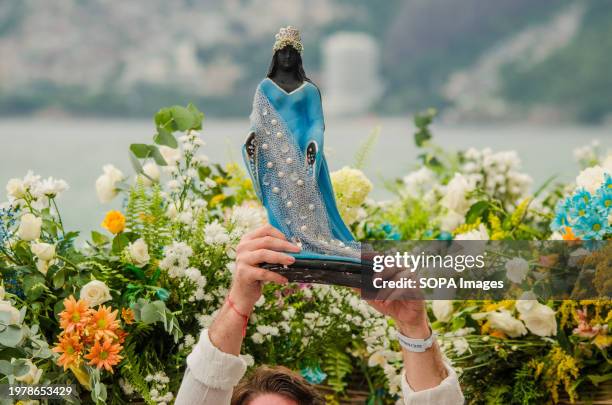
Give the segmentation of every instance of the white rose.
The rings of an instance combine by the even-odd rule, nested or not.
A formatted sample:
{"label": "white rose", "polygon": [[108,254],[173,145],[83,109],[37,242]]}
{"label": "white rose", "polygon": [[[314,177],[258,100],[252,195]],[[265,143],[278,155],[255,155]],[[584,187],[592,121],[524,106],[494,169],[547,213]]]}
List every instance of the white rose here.
{"label": "white rose", "polygon": [[93,307],[101,304],[111,299],[112,299],[109,288],[101,281],[97,280],[93,280],[83,286],[80,292],[80,298],[87,302],[89,306]]}
{"label": "white rose", "polygon": [[17,199],[24,198],[27,189],[22,180],[15,178],[9,180],[6,186],[6,190],[8,195]]}
{"label": "white rose", "polygon": [[160,145],[159,150],[164,159],[169,166],[175,166],[181,158],[181,153],[180,149],[176,148],[171,148],[167,146],[161,146]]}
{"label": "white rose", "polygon": [[147,162],[143,167],[143,171],[146,176],[140,176],[141,181],[147,186],[153,185],[153,182],[158,182],[160,178],[160,171],[158,165],[153,162]]}
{"label": "white rose", "polygon": [[20,227],[19,225],[18,234],[19,238],[26,241],[30,241],[35,240],[39,238],[41,233],[42,219],[30,213],[25,213],[21,218]]}
{"label": "white rose", "polygon": [[521,314],[520,317],[525,323],[530,332],[539,336],[552,336],[557,334],[557,325],[555,315],[555,311],[549,307],[540,303],[536,303],[530,311]]}
{"label": "white rose", "polygon": [[22,382],[29,385],[33,385],[38,383],[42,375],[43,371],[44,370],[40,369],[35,365],[28,359],[25,364],[29,366],[28,372],[24,376],[15,377],[15,380]]}
{"label": "white rose", "polygon": [[505,266],[506,270],[506,275],[508,279],[517,284],[522,282],[525,278],[529,270],[529,265],[527,261],[522,258],[517,257],[507,261],[506,262]]}
{"label": "white rose", "polygon": [[42,260],[38,259],[36,263],[37,270],[44,275],[46,275],[48,271],[49,266],[49,262]]}
{"label": "white rose", "polygon": [[0,313],[3,313],[8,314],[9,324],[19,324],[21,316],[21,315],[18,309],[12,306],[12,304],[8,301],[0,301]]}
{"label": "white rose", "polygon": [[432,310],[434,315],[437,320],[443,322],[447,322],[451,319],[454,312],[453,302],[450,300],[433,300],[432,303]]}
{"label": "white rose", "polygon": [[470,206],[469,202],[466,198],[466,195],[472,188],[464,176],[459,173],[455,173],[454,177],[448,184],[446,188],[446,194],[441,201],[441,205],[460,214],[465,214]]}
{"label": "white rose", "polygon": [[538,304],[537,298],[532,291],[527,291],[522,294],[520,298],[516,302],[515,306],[519,313],[523,314],[530,311],[534,308],[536,304]]}
{"label": "white rose", "polygon": [[604,181],[605,177],[604,176],[607,170],[600,166],[596,166],[585,169],[581,172],[576,179],[577,186],[583,188],[591,194],[595,194],[596,190],[601,186]]}
{"label": "white rose", "polygon": [[104,173],[96,181],[96,190],[99,200],[103,203],[108,203],[114,199],[118,193],[117,187],[117,183],[124,179],[123,173],[112,165],[105,165],[103,168]]}
{"label": "white rose", "polygon": [[147,245],[145,241],[141,238],[128,245],[128,252],[131,259],[134,264],[139,267],[143,267],[149,262],[150,258]]}
{"label": "white rose", "polygon": [[489,240],[489,236],[488,232],[486,228],[483,224],[480,224],[478,228],[474,230],[456,235],[454,239],[457,240],[474,240],[479,241]]}
{"label": "white rose", "polygon": [[55,256],[55,245],[46,243],[34,243],[31,247],[31,252],[35,255],[40,259],[44,261],[48,261],[52,260]]}
{"label": "white rose", "polygon": [[527,331],[525,327],[521,321],[513,317],[508,311],[499,312],[495,311],[488,314],[487,317],[490,323],[491,328],[502,331],[510,337],[515,338],[519,336],[525,335]]}

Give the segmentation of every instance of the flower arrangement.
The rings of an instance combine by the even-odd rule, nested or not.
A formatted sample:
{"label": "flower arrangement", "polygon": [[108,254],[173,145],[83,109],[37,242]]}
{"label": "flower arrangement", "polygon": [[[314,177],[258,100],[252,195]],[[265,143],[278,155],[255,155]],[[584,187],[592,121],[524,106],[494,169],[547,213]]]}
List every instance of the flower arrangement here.
{"label": "flower arrangement", "polygon": [[[123,209],[108,211],[99,228],[87,236],[65,229],[57,201],[68,189],[66,182],[29,173],[23,178],[10,180],[7,186],[8,201],[0,206],[0,379],[4,382],[78,384],[81,402],[171,404],[184,374],[185,361],[202,329],[210,325],[227,292],[234,267],[235,247],[243,234],[265,222],[265,213],[257,201],[250,182],[236,163],[221,167],[200,152],[205,145],[201,135],[203,114],[192,105],[163,108],[154,116],[155,132],[152,144],[131,144],[130,155],[136,178],[132,180],[111,164],[105,166],[94,187],[102,204],[123,197]],[[609,236],[610,219],[606,196],[609,178],[590,171],[580,176],[579,190],[571,191],[560,184],[529,194],[530,176],[520,171],[520,161],[514,152],[470,151],[451,153],[434,145],[429,127],[436,111],[428,111],[415,119],[422,166],[394,184],[395,198],[377,203],[367,198],[372,186],[361,170],[345,168],[331,175],[341,214],[361,239],[492,239],[541,240],[557,237],[553,230],[587,240],[572,207],[563,203],[578,193],[589,192],[588,210],[607,220],[604,231],[592,235],[596,240]],[[528,295],[522,301],[433,301],[427,309],[446,355],[461,372],[461,382],[470,403],[538,403],[588,397],[588,392],[609,379],[608,365],[610,301],[539,301]],[[284,286],[266,285],[248,325],[243,357],[249,365],[282,364],[300,371],[309,381],[329,387],[328,403],[338,403],[354,385],[369,392],[369,403],[393,403],[400,397],[401,359],[393,323],[373,310],[348,288],[292,284]],[[524,269],[557,259],[545,256],[536,262],[508,261],[506,271],[515,282],[531,284]],[[561,207],[565,207],[565,228],[550,228]],[[607,252],[591,252],[574,259],[588,264],[594,255]],[[606,163],[583,151],[592,166]]]}

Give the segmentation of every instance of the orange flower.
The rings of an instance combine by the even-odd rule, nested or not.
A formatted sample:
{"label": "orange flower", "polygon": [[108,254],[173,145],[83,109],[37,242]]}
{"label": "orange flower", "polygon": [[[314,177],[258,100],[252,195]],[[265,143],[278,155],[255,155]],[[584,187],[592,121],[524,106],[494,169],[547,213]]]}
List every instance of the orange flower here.
{"label": "orange flower", "polygon": [[58,359],[57,364],[63,367],[65,372],[70,367],[79,363],[82,348],[83,348],[78,335],[68,334],[60,336],[58,344],[51,350],[56,353],[62,353]]}
{"label": "orange flower", "polygon": [[134,322],[134,313],[132,309],[128,308],[123,308],[121,312],[121,316],[122,318],[128,326]]}
{"label": "orange flower", "polygon": [[125,224],[126,220],[124,216],[120,211],[112,210],[107,213],[105,218],[102,223],[101,226],[109,231],[114,234],[117,234],[121,232],[125,229]]}
{"label": "orange flower", "polygon": [[95,339],[100,339],[104,337],[117,338],[116,332],[119,327],[119,321],[116,319],[118,311],[111,312],[112,308],[102,305],[92,315],[90,323],[90,333],[92,333]]}
{"label": "orange flower", "polygon": [[580,240],[581,239],[577,238],[573,231],[571,227],[565,226],[563,229],[562,234],[563,240],[570,241]]}
{"label": "orange flower", "polygon": [[493,330],[490,334],[490,336],[502,339],[505,339],[506,337],[506,335],[501,331],[497,330]]}
{"label": "orange flower", "polygon": [[95,366],[99,369],[103,367],[109,372],[113,373],[112,366],[117,365],[123,357],[119,353],[122,349],[121,344],[113,344],[112,339],[104,339],[103,342],[100,340],[96,341],[88,354],[84,356],[86,359],[90,360],[88,364]]}
{"label": "orange flower", "polygon": [[60,327],[67,333],[69,333],[83,329],[87,324],[89,322],[91,310],[85,301],[81,300],[76,301],[72,294],[70,297],[64,300],[64,305],[65,309],[60,314]]}

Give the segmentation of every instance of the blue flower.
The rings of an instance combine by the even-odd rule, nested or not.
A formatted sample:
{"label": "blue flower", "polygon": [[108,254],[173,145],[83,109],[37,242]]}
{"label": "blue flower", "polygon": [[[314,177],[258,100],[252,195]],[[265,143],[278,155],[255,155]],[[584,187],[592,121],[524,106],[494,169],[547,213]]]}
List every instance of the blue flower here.
{"label": "blue flower", "polygon": [[566,212],[562,210],[558,210],[551,224],[551,229],[554,231],[559,231],[565,227],[569,225],[569,221],[567,217]]}
{"label": "blue flower", "polygon": [[319,365],[315,367],[305,367],[301,369],[300,373],[306,380],[312,384],[319,384],[323,382],[326,378],[327,374],[322,371]]}
{"label": "blue flower", "polygon": [[604,181],[600,189],[605,189],[612,190],[612,176],[610,173],[606,173],[604,179]]}
{"label": "blue flower", "polygon": [[598,239],[596,240],[602,239],[605,234],[609,232],[607,221],[608,223],[607,217],[604,217],[594,210],[589,210],[586,216],[580,218],[576,223],[574,227],[581,235],[583,239],[587,240]]}
{"label": "blue flower", "polygon": [[596,191],[597,193],[593,202],[596,208],[602,212],[602,215],[608,215],[612,209],[612,188],[602,187]]}

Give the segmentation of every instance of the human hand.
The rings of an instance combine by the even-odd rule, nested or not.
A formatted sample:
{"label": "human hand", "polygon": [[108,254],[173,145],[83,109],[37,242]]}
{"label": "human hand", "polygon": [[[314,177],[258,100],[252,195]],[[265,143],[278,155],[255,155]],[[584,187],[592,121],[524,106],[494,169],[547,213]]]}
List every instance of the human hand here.
{"label": "human hand", "polygon": [[261,296],[263,282],[273,282],[284,284],[288,282],[286,278],[278,274],[258,267],[262,263],[289,265],[295,262],[295,258],[281,251],[298,253],[301,249],[299,247],[287,241],[283,233],[272,226],[267,224],[243,236],[236,250],[236,267],[229,295],[232,301],[242,313],[247,314],[251,313],[255,303]]}

